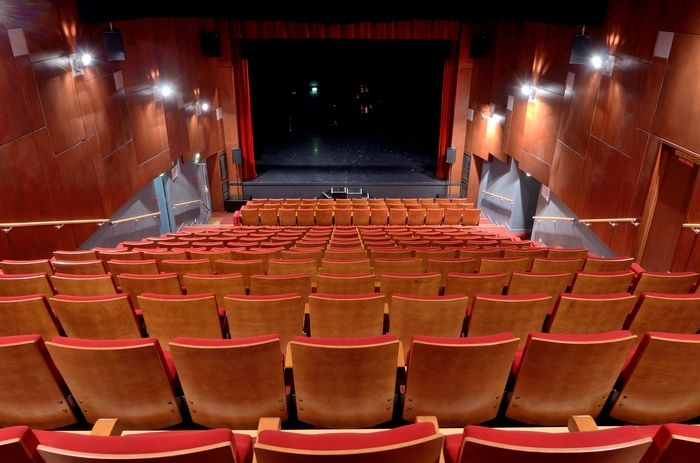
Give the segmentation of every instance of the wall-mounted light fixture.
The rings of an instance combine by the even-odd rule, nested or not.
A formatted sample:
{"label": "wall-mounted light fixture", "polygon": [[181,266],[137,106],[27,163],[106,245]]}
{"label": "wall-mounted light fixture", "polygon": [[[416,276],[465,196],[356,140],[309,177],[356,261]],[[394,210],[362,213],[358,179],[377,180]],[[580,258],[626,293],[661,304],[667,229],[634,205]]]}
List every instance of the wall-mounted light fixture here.
{"label": "wall-mounted light fixture", "polygon": [[480,117],[484,120],[496,122],[500,122],[506,119],[505,118],[505,117],[501,115],[496,114],[495,111],[495,104],[491,103],[489,107],[487,112],[482,112]]}
{"label": "wall-mounted light fixture", "polygon": [[590,62],[593,68],[600,71],[604,74],[608,76],[612,76],[615,59],[614,55],[610,55],[601,53],[598,53],[591,56]]}
{"label": "wall-mounted light fixture", "polygon": [[93,57],[90,53],[86,52],[82,52],[80,53],[75,53],[70,55],[69,59],[73,76],[78,76],[83,75],[85,67],[89,67],[93,62]]}
{"label": "wall-mounted light fixture", "polygon": [[195,104],[195,111],[198,116],[209,112],[210,108],[210,104],[208,102],[204,101],[197,101]]}
{"label": "wall-mounted light fixture", "polygon": [[530,101],[535,101],[537,96],[537,87],[534,86],[529,84],[524,84],[523,86],[522,84],[520,91],[523,96],[527,96]]}

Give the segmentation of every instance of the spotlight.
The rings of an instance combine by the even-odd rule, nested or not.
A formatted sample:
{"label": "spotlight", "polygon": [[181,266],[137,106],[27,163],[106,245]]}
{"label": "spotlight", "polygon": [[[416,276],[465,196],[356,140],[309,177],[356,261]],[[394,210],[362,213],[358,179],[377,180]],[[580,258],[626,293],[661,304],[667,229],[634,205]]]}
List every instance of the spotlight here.
{"label": "spotlight", "polygon": [[202,112],[208,112],[210,108],[210,107],[209,103],[205,102],[203,103],[202,103],[200,107]]}
{"label": "spotlight", "polygon": [[159,87],[160,92],[163,97],[168,97],[172,95],[173,91],[173,87],[169,84],[164,84]]}
{"label": "spotlight", "polygon": [[199,163],[201,158],[201,154],[200,153],[196,153],[194,156],[193,161],[194,159],[194,163]]}
{"label": "spotlight", "polygon": [[599,55],[595,55],[591,57],[591,62],[592,66],[596,69],[602,69],[603,65],[603,58]]}
{"label": "spotlight", "polygon": [[89,53],[83,53],[81,57],[81,61],[83,66],[90,66],[93,61],[93,58],[91,54]]}
{"label": "spotlight", "polygon": [[527,84],[523,84],[525,85],[522,85],[520,90],[523,95],[528,97],[528,99],[532,101],[536,99],[537,92],[537,88],[534,86]]}
{"label": "spotlight", "polygon": [[311,94],[313,94],[314,95],[318,93],[318,87],[314,86],[312,86],[311,89]]}

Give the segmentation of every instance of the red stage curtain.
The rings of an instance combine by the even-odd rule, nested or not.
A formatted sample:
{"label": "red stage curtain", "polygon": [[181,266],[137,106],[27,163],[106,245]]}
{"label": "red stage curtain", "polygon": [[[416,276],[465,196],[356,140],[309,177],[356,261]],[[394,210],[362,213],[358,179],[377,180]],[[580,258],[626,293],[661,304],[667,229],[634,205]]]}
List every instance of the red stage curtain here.
{"label": "red stage curtain", "polygon": [[250,92],[248,68],[248,61],[240,55],[240,42],[236,40],[234,44],[233,57],[234,85],[236,101],[236,107],[239,136],[239,145],[241,149],[243,161],[242,172],[243,180],[247,180],[254,179],[257,175],[255,165],[252,124],[252,116],[250,98]]}
{"label": "red stage curtain", "polygon": [[454,109],[457,78],[457,65],[453,50],[453,57],[445,62],[444,67],[439,134],[436,177],[440,179],[447,179],[449,176],[449,170],[450,166],[446,163],[446,149],[451,146],[452,132],[454,116]]}

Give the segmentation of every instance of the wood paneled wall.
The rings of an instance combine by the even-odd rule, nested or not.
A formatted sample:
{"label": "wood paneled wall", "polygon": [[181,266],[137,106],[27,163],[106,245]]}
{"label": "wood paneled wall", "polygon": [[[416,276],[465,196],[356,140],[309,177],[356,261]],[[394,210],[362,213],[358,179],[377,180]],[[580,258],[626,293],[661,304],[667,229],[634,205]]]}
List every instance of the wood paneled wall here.
{"label": "wood paneled wall", "polygon": [[[167,171],[178,156],[186,163],[198,152],[205,158],[237,146],[235,110],[227,21],[200,19],[141,19],[114,23],[114,27],[122,31],[126,61],[106,62],[102,33],[107,25],[84,25],[79,23],[74,0],[37,0],[29,3],[18,0],[4,1],[0,17],[0,222],[94,218],[107,218],[136,192],[162,172]],[[8,233],[0,233],[0,258],[35,258],[48,256],[55,249],[73,249],[95,232],[95,225],[82,226],[15,228]],[[198,37],[201,31],[218,31],[221,37],[222,54],[220,58],[203,56]],[[68,55],[82,49],[92,51],[96,65],[86,69],[83,76],[72,76]],[[22,28],[30,54],[14,57],[7,29]],[[159,98],[154,91],[156,83],[168,81],[176,88],[176,94],[170,99]],[[209,114],[197,115],[193,106],[198,98],[210,102]],[[223,120],[216,117],[216,107],[223,107]],[[216,177],[219,164],[214,162]]]}
{"label": "wood paneled wall", "polygon": [[[612,76],[593,71],[589,66],[568,64],[574,34],[581,31],[579,27],[505,22],[482,26],[492,39],[488,58],[474,60],[470,105],[476,112],[474,120],[468,123],[466,149],[486,160],[491,155],[504,161],[509,155],[519,161],[520,167],[548,186],[581,218],[618,217],[642,217],[654,165],[663,142],[700,154],[700,86],[697,82],[700,65],[700,3],[693,0],[610,0],[608,16],[602,28],[587,30],[595,42],[607,46],[616,59]],[[622,225],[612,228],[607,224],[597,224],[592,228],[617,254],[633,254],[638,229],[632,225]],[[653,55],[659,31],[674,32],[669,59]],[[498,113],[506,117],[495,129],[478,115],[494,102]],[[538,87],[537,100],[531,101],[519,94],[520,85],[531,82]],[[512,111],[507,110],[508,94],[515,97]]]}

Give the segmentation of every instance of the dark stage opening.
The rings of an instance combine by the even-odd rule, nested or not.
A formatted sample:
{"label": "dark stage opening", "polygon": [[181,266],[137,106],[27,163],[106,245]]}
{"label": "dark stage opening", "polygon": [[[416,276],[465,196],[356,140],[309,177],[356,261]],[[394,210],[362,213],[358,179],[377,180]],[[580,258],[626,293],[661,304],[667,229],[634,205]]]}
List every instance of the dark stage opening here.
{"label": "dark stage opening", "polygon": [[269,181],[333,181],[337,182],[416,181],[435,180],[444,60],[449,57],[450,43],[437,41],[363,40],[329,40],[258,40],[245,42],[243,50],[249,61],[249,66],[256,165],[259,177]]}

